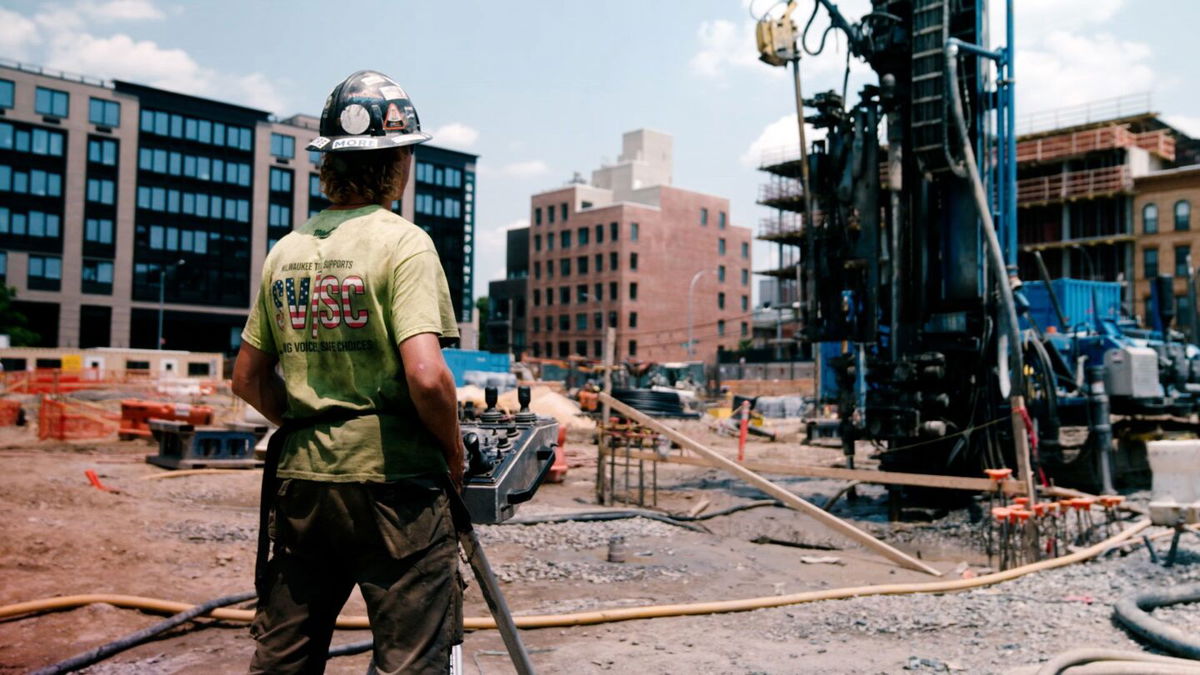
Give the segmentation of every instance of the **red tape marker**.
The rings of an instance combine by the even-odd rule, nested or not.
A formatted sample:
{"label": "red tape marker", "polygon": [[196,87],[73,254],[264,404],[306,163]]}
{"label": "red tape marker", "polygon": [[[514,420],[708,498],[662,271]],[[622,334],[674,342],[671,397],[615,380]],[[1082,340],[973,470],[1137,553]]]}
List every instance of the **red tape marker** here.
{"label": "red tape marker", "polygon": [[89,469],[85,471],[85,475],[93,487],[106,492],[119,493],[119,490],[107,487],[102,483],[94,470]]}

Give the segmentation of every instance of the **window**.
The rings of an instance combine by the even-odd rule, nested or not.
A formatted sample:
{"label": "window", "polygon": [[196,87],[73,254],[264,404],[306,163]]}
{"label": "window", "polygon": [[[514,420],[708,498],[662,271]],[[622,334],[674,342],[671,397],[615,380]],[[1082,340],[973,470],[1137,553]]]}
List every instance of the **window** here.
{"label": "window", "polygon": [[602,224],[595,225],[595,239],[596,243],[603,243],[604,239],[604,228]]}
{"label": "window", "polygon": [[700,224],[703,226],[707,226],[708,222],[708,209],[703,207],[700,210]]}
{"label": "window", "polygon": [[113,244],[113,221],[109,219],[92,219],[90,218],[85,221],[85,230],[84,237],[85,241],[103,244]]}
{"label": "window", "polygon": [[117,145],[116,141],[107,139],[89,139],[88,144],[88,161],[94,163],[111,166],[115,166],[117,161]]}
{"label": "window", "polygon": [[0,108],[12,108],[14,103],[14,83],[8,80],[0,79]]}
{"label": "window", "polygon": [[287,206],[275,204],[269,204],[269,212],[268,225],[274,227],[291,227],[291,208]]}
{"label": "window", "polygon": [[93,179],[91,178],[87,180],[86,197],[87,201],[110,205],[115,203],[115,185],[112,180],[102,179]]}
{"label": "window", "polygon": [[598,273],[603,271],[603,261],[604,259],[603,254],[596,253],[594,257],[594,270]]}
{"label": "window", "polygon": [[542,222],[542,208],[538,207],[534,209],[534,219],[535,225],[541,226]]}
{"label": "window", "polygon": [[610,271],[618,271],[618,262],[619,260],[617,252],[610,252],[609,257],[609,265]]}
{"label": "window", "polygon": [[725,332],[726,324],[725,320],[718,320],[717,325],[717,333],[719,337],[725,336]]}
{"label": "window", "polygon": [[555,238],[552,232],[546,235],[546,248],[548,252],[554,250],[554,246]]}
{"label": "window", "polygon": [[577,340],[575,343],[575,351],[577,355],[583,356],[587,356],[587,340]]}
{"label": "window", "polygon": [[568,220],[568,204],[563,202],[560,206],[560,212],[562,221],[565,222]]}
{"label": "window", "polygon": [[718,238],[718,255],[725,255],[726,251],[726,238]]}
{"label": "window", "polygon": [[560,245],[561,249],[565,250],[571,247],[571,231],[562,231],[560,234]]}
{"label": "window", "polygon": [[1144,205],[1142,212],[1143,222],[1143,232],[1146,234],[1158,233],[1158,209],[1156,204],[1152,203],[1148,203]]}
{"label": "window", "polygon": [[618,328],[618,313],[615,311],[608,311],[608,327],[614,329]]}
{"label": "window", "polygon": [[558,317],[559,330],[564,332],[570,330],[570,316],[566,314],[563,314]]}
{"label": "window", "polygon": [[559,341],[558,344],[558,356],[561,358],[566,358],[570,355],[569,352],[569,343],[566,341]]}
{"label": "window", "polygon": [[1190,203],[1186,200],[1181,200],[1175,203],[1174,210],[1174,222],[1176,231],[1184,231],[1190,229]]}
{"label": "window", "polygon": [[579,256],[576,261],[577,269],[577,274],[584,275],[588,273],[588,264],[589,260],[588,256]]}
{"label": "window", "polygon": [[585,304],[588,300],[588,286],[585,284],[581,284],[576,287],[576,302],[579,304]]}
{"label": "window", "polygon": [[104,261],[84,260],[81,272],[84,292],[89,292],[89,288],[97,290],[96,286],[108,286],[110,292],[113,281],[113,262]]}
{"label": "window", "polygon": [[118,102],[95,98],[89,98],[89,122],[93,124],[109,127],[118,127],[120,123],[120,105]]}
{"label": "window", "polygon": [[725,303],[726,297],[724,292],[719,292],[717,296],[717,305],[719,310],[724,310],[726,302]]}
{"label": "window", "polygon": [[618,282],[609,282],[609,298],[613,300],[618,299]]}
{"label": "window", "polygon": [[590,232],[587,227],[578,228],[577,235],[578,246],[584,246],[588,245],[589,241],[589,236]]}
{"label": "window", "polygon": [[541,322],[540,317],[532,317],[532,332],[536,333],[540,332]]}
{"label": "window", "polygon": [[534,276],[535,280],[541,280],[541,265],[540,261],[535,261],[533,264],[534,272]]}
{"label": "window", "polygon": [[749,333],[749,328],[747,322],[740,322],[740,337],[748,337]]}
{"label": "window", "polygon": [[565,277],[571,275],[571,260],[568,258],[564,258],[560,260],[560,276]]}
{"label": "window", "polygon": [[1158,249],[1145,249],[1143,252],[1143,259],[1144,277],[1147,279],[1155,279],[1158,275]]}
{"label": "window", "polygon": [[292,188],[292,172],[287,170],[271,167],[269,174],[269,186],[271,191],[286,192],[291,192]]}
{"label": "window", "polygon": [[613,221],[610,225],[610,240],[616,242],[619,238],[619,223]]}
{"label": "window", "polygon": [[630,224],[630,229],[631,241],[638,241],[639,231],[639,227],[638,223],[634,222]]}
{"label": "window", "polygon": [[719,229],[725,230],[727,224],[727,215],[725,211],[720,211],[718,215],[718,223]]}
{"label": "window", "polygon": [[552,205],[546,207],[547,218],[548,220],[548,224],[553,224],[555,221],[555,210]]}
{"label": "window", "polygon": [[308,153],[308,157],[309,161],[314,167],[318,167],[321,165],[322,157],[322,153],[319,151],[314,151],[310,150]]}
{"label": "window", "polygon": [[583,332],[588,330],[588,317],[586,313],[578,313],[575,318],[575,329],[578,331]]}
{"label": "window", "polygon": [[748,242],[743,242],[741,245],[741,257],[744,259],[749,259],[750,255],[750,247]]}
{"label": "window", "polygon": [[[595,330],[604,330],[603,319],[603,312],[595,312],[593,315],[593,326]],[[599,354],[599,351],[596,352]]]}
{"label": "window", "polygon": [[749,284],[749,269],[742,269],[740,273],[741,279],[741,285],[746,286]]}
{"label": "window", "polygon": [[310,174],[310,192],[309,190],[310,197],[319,197],[324,198],[325,196],[321,190],[320,179],[318,174]]}
{"label": "window", "polygon": [[637,282],[631,282],[629,286],[629,296],[630,300],[637,300],[637,295],[638,287]]}
{"label": "window", "polygon": [[749,310],[749,297],[745,295],[741,295],[741,311],[745,312]]}
{"label": "window", "polygon": [[566,305],[570,304],[570,286],[560,286],[559,289],[559,301],[561,305]]}
{"label": "window", "polygon": [[68,117],[69,96],[67,92],[40,87],[37,87],[35,94],[35,112],[45,115],[57,117]]}
{"label": "window", "polygon": [[1181,246],[1176,246],[1174,250],[1175,256],[1175,277],[1187,277],[1190,264],[1190,245],[1183,245]]}
{"label": "window", "polygon": [[0,250],[0,281],[6,280],[7,276],[7,253]]}
{"label": "window", "polygon": [[[295,147],[295,138],[291,136],[282,134],[272,133],[270,140],[270,154],[276,157],[281,158],[289,159],[294,157]],[[203,137],[203,128],[200,133]],[[201,121],[202,126],[205,121]]]}
{"label": "window", "polygon": [[28,259],[28,281],[30,288],[35,288],[39,290],[59,290],[61,278],[61,258],[57,257],[30,255]]}
{"label": "window", "polygon": [[630,252],[630,270],[635,271],[638,269],[638,253],[634,252]]}
{"label": "window", "polygon": [[19,213],[13,214],[13,232],[17,234],[27,234],[32,237],[58,238],[60,233],[60,217],[56,214],[50,214],[37,211],[31,211],[27,214]]}
{"label": "window", "polygon": [[542,240],[541,235],[534,235],[534,248],[535,252],[540,252],[542,249]]}
{"label": "window", "polygon": [[602,283],[598,282],[594,284],[593,291],[594,300],[597,302],[603,302],[603,287],[604,287]]}
{"label": "window", "polygon": [[629,328],[637,328],[638,317],[637,312],[630,312],[629,316],[628,325]]}
{"label": "window", "polygon": [[629,340],[628,345],[628,356],[633,357],[637,357],[637,340]]}
{"label": "window", "polygon": [[724,283],[726,278],[726,268],[724,265],[720,265],[717,269],[718,282]]}

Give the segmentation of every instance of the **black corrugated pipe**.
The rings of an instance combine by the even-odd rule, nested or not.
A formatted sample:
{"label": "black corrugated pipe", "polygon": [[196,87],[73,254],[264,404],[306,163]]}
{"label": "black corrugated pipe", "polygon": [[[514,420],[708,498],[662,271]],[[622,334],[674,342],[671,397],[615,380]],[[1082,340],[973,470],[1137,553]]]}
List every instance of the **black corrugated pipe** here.
{"label": "black corrugated pipe", "polygon": [[1155,589],[1132,595],[1122,599],[1114,606],[1114,617],[1129,631],[1149,642],[1154,646],[1170,653],[1187,658],[1200,660],[1200,636],[1170,625],[1150,615],[1149,611],[1159,607],[1200,601],[1200,582],[1175,587]]}
{"label": "black corrugated pipe", "polygon": [[34,671],[32,675],[54,675],[76,671],[143,643],[168,630],[212,611],[218,608],[251,600],[256,597],[254,591],[221,597],[193,607],[183,612],[178,613],[159,623],[70,658]]}

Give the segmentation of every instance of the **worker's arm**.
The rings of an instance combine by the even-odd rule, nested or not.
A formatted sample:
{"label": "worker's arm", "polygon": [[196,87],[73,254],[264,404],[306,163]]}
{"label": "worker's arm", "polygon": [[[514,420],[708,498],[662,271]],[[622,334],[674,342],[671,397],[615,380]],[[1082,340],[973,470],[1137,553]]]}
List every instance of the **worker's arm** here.
{"label": "worker's arm", "polygon": [[277,425],[283,425],[283,416],[287,408],[286,388],[283,381],[275,371],[277,356],[262,351],[243,341],[235,362],[232,383],[232,389],[234,394],[248,403],[270,421]]}
{"label": "worker's arm", "polygon": [[399,348],[410,395],[419,416],[426,428],[432,432],[437,439],[447,462],[452,480],[457,488],[461,490],[464,470],[464,450],[457,415],[457,392],[454,379],[444,360],[437,335],[433,333],[419,333],[401,342]]}

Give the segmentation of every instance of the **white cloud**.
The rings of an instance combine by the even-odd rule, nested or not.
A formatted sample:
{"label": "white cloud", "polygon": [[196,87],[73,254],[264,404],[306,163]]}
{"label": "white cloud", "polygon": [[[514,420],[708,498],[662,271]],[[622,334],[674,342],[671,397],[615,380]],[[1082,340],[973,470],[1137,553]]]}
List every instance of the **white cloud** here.
{"label": "white cloud", "polygon": [[[1032,2],[1016,2],[1014,8],[1014,25],[1017,41],[1021,47],[1038,42],[1054,31],[1078,31],[1102,25],[1111,20],[1124,4],[1124,0],[1037,0]],[[996,46],[1005,44],[1005,7],[1003,2],[992,3],[989,28],[992,44]]]}
{"label": "white cloud", "polygon": [[719,19],[702,22],[697,32],[700,49],[691,59],[689,65],[694,74],[707,78],[718,78],[724,75],[729,69],[751,67],[769,71],[774,70],[759,61],[754,36],[754,22],[748,20],[739,25],[731,21]]}
{"label": "white cloud", "polygon": [[1152,53],[1150,46],[1145,43],[1121,40],[1107,33],[1088,35],[1054,30],[1036,45],[1021,48],[1017,55],[1017,82],[1016,101],[1019,115],[1152,90],[1156,83],[1156,75],[1149,63]]}
{"label": "white cloud", "polygon": [[549,169],[548,165],[542,160],[528,160],[526,161],[516,162],[507,164],[501,167],[499,171],[502,175],[518,178],[529,178],[539,176],[548,173]]}
{"label": "white cloud", "polygon": [[[796,114],[789,114],[765,126],[759,135],[739,158],[740,163],[745,167],[754,168],[761,164],[765,154],[780,152],[797,152],[799,147],[799,134]],[[825,137],[825,129],[815,129],[810,125],[806,125],[806,139],[809,144]]]}
{"label": "white cloud", "polygon": [[434,143],[441,146],[455,148],[464,150],[470,148],[478,138],[479,132],[474,128],[458,122],[453,122],[441,126],[432,131]]}
{"label": "white cloud", "polygon": [[29,19],[17,13],[0,7],[0,52],[11,58],[23,59],[28,57],[31,48],[42,41],[36,24]]}
{"label": "white cloud", "polygon": [[164,13],[148,0],[111,0],[107,2],[82,2],[77,4],[81,11],[94,19],[104,21],[134,21],[163,19]]}

